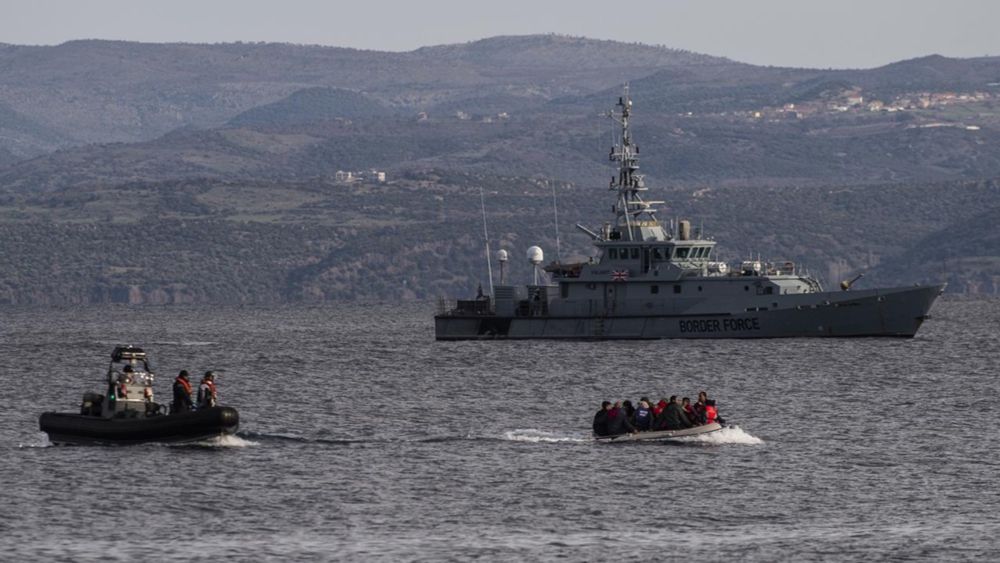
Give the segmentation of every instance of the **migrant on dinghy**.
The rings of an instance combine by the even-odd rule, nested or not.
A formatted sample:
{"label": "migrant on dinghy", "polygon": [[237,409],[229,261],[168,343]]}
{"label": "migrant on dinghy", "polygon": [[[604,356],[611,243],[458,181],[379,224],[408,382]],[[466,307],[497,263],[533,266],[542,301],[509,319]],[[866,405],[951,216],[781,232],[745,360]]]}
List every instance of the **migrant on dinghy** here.
{"label": "migrant on dinghy", "polygon": [[146,352],[134,346],[119,346],[114,349],[106,377],[106,389],[104,393],[85,392],[79,413],[46,412],[40,416],[39,426],[53,444],[132,444],[150,442],[176,443],[198,441],[235,433],[240,422],[237,409],[205,403],[202,408],[192,409],[184,408],[171,412],[154,400],[153,385],[155,379]]}
{"label": "migrant on dinghy", "polygon": [[691,405],[688,398],[679,399],[675,396],[661,400],[654,406],[648,398],[644,397],[639,400],[638,407],[633,407],[631,401],[602,402],[600,410],[595,414],[593,424],[593,435],[595,440],[602,442],[635,441],[667,441],[679,438],[711,433],[722,429],[724,422],[718,415],[714,400],[707,399],[707,392],[701,391],[698,397],[698,403]]}

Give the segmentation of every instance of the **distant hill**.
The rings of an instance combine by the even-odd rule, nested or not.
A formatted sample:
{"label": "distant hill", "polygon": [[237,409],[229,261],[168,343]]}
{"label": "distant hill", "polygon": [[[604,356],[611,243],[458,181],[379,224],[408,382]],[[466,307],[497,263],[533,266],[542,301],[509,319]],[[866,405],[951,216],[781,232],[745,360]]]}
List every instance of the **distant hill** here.
{"label": "distant hill", "polygon": [[301,90],[315,87],[363,90],[373,98],[416,111],[449,101],[515,92],[519,98],[548,98],[605,88],[630,77],[643,75],[671,65],[727,64],[725,60],[658,47],[549,35],[495,38],[466,44],[425,48],[406,53],[384,52],[317,46],[262,43],[199,44],[154,44],[98,40],[72,41],[54,47],[0,45],[0,103],[66,136],[65,146],[81,142],[146,141],[182,126],[218,127],[251,108],[275,102]]}
{"label": "distant hill", "polygon": [[338,88],[315,87],[297,91],[285,98],[276,102],[255,107],[240,114],[229,121],[228,125],[237,127],[254,126],[307,124],[339,118],[349,119],[363,117],[373,117],[389,115],[393,112],[385,104],[369,98],[361,93]]}
{"label": "distant hill", "polygon": [[[614,125],[606,116],[628,81],[634,102],[633,130],[650,196],[668,200],[662,217],[690,217],[718,240],[731,261],[753,254],[805,264],[829,285],[854,272],[866,271],[865,284],[948,280],[951,292],[998,292],[999,267],[993,225],[1000,205],[1000,58],[954,59],[932,56],[861,71],[761,67],[661,47],[549,35],[494,38],[396,53],[285,44],[160,45],[83,40],[54,47],[0,46],[0,236],[6,257],[0,268],[0,303],[173,302],[264,302],[334,299],[419,299],[469,292],[483,279],[480,190],[484,189],[495,246],[521,252],[532,243],[553,250],[552,195],[557,195],[564,253],[588,254],[588,240],[571,229],[576,221],[595,226],[607,218],[608,149],[614,140]],[[389,183],[337,183],[336,171],[386,170]],[[526,279],[528,266],[511,263],[511,276]]]}

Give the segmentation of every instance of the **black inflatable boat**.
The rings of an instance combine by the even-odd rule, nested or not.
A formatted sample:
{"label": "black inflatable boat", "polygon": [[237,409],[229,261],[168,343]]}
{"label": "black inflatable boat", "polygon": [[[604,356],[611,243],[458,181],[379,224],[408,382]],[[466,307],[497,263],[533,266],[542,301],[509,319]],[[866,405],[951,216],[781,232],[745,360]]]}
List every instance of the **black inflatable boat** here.
{"label": "black inflatable boat", "polygon": [[239,416],[236,408],[217,406],[201,410],[165,415],[107,418],[102,416],[49,412],[42,414],[39,421],[40,429],[48,434],[52,444],[131,444],[150,442],[170,443],[200,441],[237,432],[239,422]]}
{"label": "black inflatable boat", "polygon": [[154,401],[153,384],[155,377],[150,368],[146,353],[141,349],[130,346],[121,346],[114,349],[106,377],[106,393],[85,393],[79,413],[46,412],[40,416],[39,426],[53,444],[134,444],[148,442],[176,443],[181,442],[195,442],[235,433],[239,425],[239,415],[235,408],[223,406],[212,406],[168,414],[168,409]]}

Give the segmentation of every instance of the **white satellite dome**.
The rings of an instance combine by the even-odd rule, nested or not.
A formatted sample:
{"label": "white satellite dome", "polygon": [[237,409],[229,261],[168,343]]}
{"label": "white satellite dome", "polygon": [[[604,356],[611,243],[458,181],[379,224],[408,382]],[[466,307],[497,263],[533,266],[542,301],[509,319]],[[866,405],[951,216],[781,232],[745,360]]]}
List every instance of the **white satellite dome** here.
{"label": "white satellite dome", "polygon": [[542,263],[544,259],[544,255],[542,249],[537,246],[532,246],[527,249],[527,258],[529,262],[537,266]]}
{"label": "white satellite dome", "polygon": [[497,259],[501,262],[505,262],[508,261],[508,252],[504,249],[500,249],[497,253],[496,255]]}

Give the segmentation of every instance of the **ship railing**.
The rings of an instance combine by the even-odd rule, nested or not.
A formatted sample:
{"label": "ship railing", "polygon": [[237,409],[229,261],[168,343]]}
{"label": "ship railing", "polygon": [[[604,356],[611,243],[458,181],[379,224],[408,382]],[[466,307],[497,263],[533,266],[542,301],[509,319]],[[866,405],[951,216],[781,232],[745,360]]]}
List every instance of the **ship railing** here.
{"label": "ship railing", "polygon": [[437,308],[437,316],[488,316],[495,314],[493,300],[488,297],[483,297],[467,300],[453,300],[442,298],[438,299]]}

